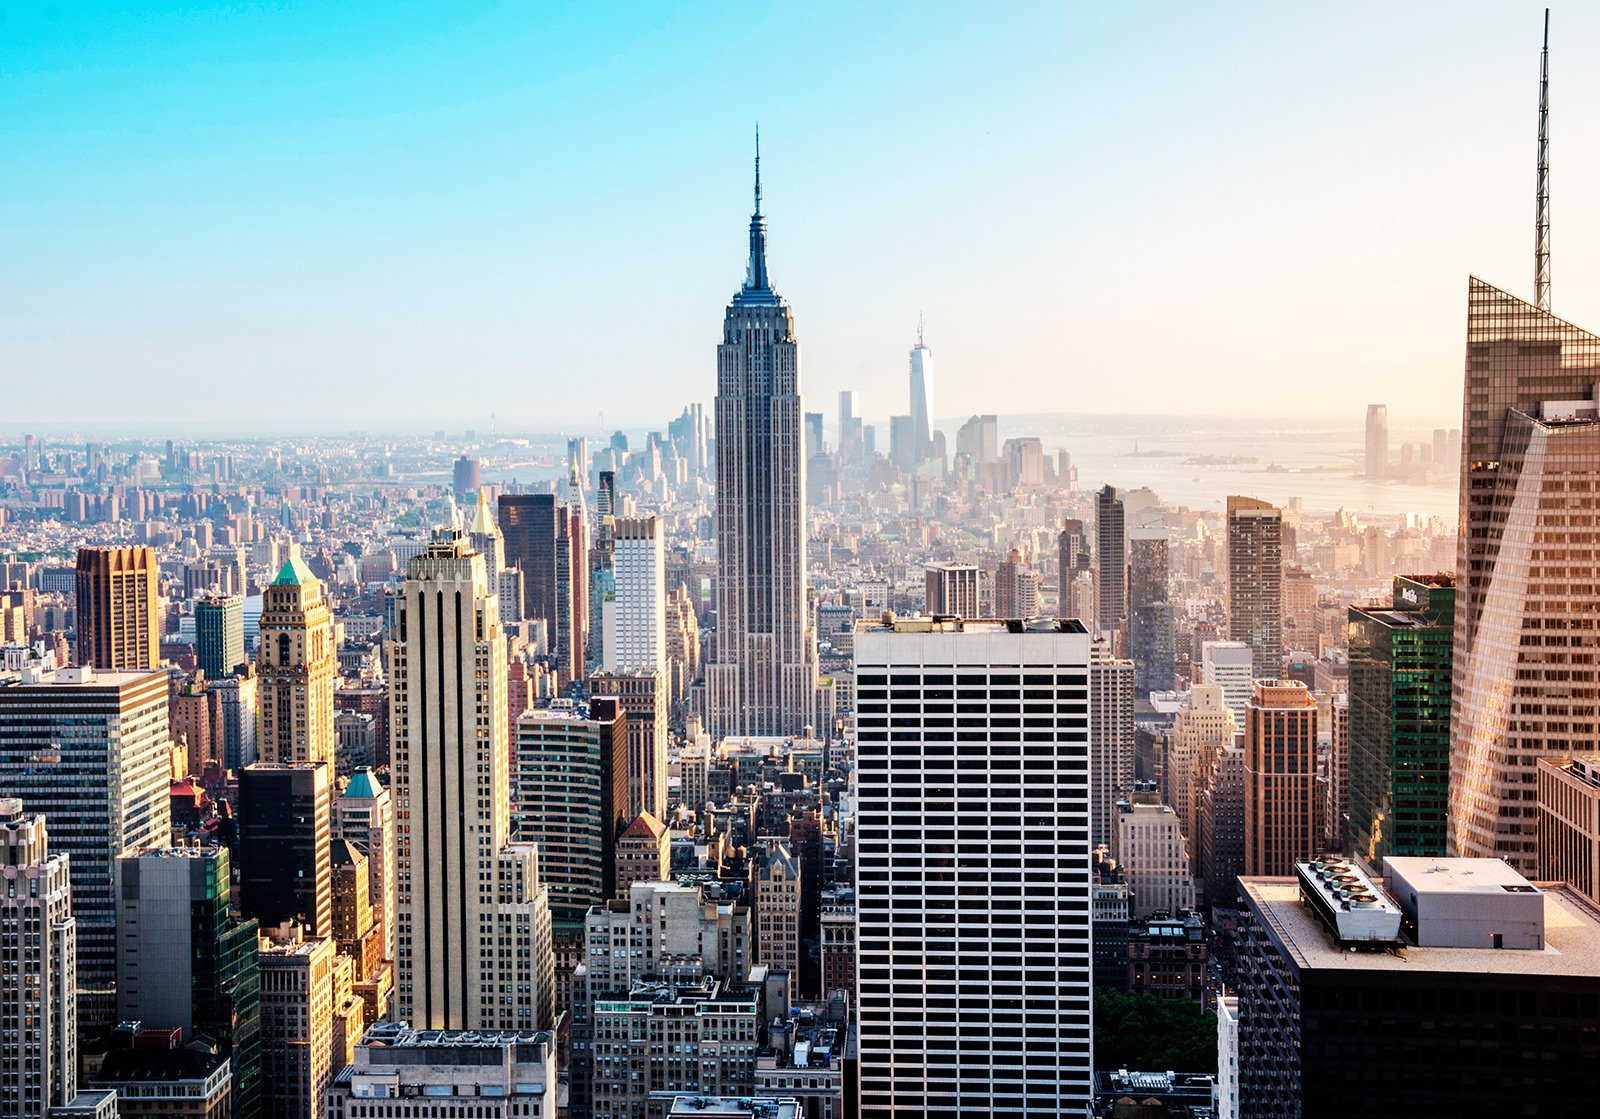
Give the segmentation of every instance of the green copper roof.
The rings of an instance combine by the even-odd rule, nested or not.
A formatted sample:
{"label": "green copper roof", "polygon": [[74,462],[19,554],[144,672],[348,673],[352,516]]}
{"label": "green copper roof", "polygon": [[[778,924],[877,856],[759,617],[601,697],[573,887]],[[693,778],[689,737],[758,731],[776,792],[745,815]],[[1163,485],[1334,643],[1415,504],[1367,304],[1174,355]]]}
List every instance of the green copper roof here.
{"label": "green copper roof", "polygon": [[355,770],[343,794],[344,797],[356,799],[375,799],[379,796],[381,788],[370,768],[363,767]]}
{"label": "green copper roof", "polygon": [[318,581],[314,575],[297,554],[292,554],[285,563],[274,581],[274,585],[304,585]]}

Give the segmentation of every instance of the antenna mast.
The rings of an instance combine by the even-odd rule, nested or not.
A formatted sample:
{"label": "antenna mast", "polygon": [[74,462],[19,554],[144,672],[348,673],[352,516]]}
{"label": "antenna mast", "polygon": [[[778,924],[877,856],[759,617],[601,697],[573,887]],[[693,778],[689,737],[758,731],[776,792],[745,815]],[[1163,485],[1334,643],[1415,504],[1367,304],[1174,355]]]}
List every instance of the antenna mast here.
{"label": "antenna mast", "polygon": [[1536,307],[1544,311],[1550,310],[1550,247],[1548,133],[1548,65],[1549,9],[1546,7],[1541,68],[1538,125],[1538,148],[1534,294]]}

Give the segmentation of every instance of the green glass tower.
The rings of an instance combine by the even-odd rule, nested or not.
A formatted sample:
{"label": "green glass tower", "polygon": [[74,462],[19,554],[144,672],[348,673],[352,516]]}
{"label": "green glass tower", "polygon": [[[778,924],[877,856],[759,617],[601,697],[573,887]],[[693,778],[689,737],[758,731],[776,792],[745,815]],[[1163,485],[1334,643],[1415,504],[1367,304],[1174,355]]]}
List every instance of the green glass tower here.
{"label": "green glass tower", "polygon": [[196,600],[195,607],[197,662],[208,680],[222,680],[242,667],[246,661],[243,621],[243,599],[237,595],[207,597]]}
{"label": "green glass tower", "polygon": [[1388,856],[1441,856],[1445,854],[1449,771],[1455,599],[1453,576],[1396,576],[1392,606],[1352,607],[1349,612],[1349,817],[1346,836],[1350,851],[1378,870]]}

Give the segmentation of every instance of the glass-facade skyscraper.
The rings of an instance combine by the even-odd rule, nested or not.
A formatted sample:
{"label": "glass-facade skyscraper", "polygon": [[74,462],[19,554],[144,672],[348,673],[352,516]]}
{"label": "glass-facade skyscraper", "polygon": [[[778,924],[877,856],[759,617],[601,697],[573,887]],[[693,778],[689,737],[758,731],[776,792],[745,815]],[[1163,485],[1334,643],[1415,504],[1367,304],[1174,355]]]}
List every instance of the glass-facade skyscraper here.
{"label": "glass-facade skyscraper", "polygon": [[1531,797],[1539,757],[1568,756],[1593,750],[1600,694],[1600,525],[1600,393],[1600,338],[1474,278],[1469,289],[1455,623],[1448,848],[1453,855],[1502,857],[1525,874],[1537,873],[1537,808]]}
{"label": "glass-facade skyscraper", "polygon": [[1453,652],[1454,580],[1449,576],[1395,577],[1392,606],[1352,607],[1349,611],[1349,789],[1348,849],[1377,869],[1388,856],[1441,856],[1445,845]]}

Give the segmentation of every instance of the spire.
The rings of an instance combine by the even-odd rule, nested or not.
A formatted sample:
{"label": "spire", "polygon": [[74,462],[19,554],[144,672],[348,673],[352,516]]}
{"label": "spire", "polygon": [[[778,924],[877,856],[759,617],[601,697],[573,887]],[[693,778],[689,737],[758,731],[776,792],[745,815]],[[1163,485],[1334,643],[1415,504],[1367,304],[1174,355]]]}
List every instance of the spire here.
{"label": "spire", "polygon": [[469,532],[474,535],[493,536],[497,531],[497,525],[489,507],[487,491],[480,488],[477,505]]}
{"label": "spire", "polygon": [[766,255],[766,230],[765,219],[761,212],[761,194],[759,140],[759,127],[757,127],[755,152],[754,209],[749,226],[749,255],[746,278],[741,291],[735,297],[735,303],[768,305],[779,303],[778,298],[771,288],[767,270]]}
{"label": "spire", "polygon": [[754,166],[755,170],[754,181],[754,215],[759,217],[761,213],[760,151],[759,144],[759,122],[755,129],[755,153]]}
{"label": "spire", "polygon": [[919,312],[919,320],[917,338],[917,349],[925,349],[924,335],[925,319],[923,313]]}
{"label": "spire", "polygon": [[1548,134],[1548,63],[1549,9],[1545,8],[1543,50],[1542,51],[1538,121],[1538,148],[1536,204],[1535,269],[1534,303],[1541,310],[1549,312],[1550,306],[1550,248]]}

